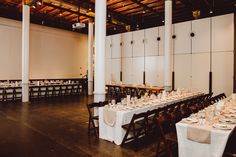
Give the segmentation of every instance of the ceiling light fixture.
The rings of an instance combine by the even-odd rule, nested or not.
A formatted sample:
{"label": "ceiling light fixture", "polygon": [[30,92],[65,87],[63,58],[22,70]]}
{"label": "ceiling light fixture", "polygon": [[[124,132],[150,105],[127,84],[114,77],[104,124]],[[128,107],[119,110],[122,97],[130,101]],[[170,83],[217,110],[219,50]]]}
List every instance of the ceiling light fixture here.
{"label": "ceiling light fixture", "polygon": [[212,14],[213,12],[211,9],[209,13]]}
{"label": "ceiling light fixture", "polygon": [[41,6],[43,4],[39,1],[38,0],[37,5]]}

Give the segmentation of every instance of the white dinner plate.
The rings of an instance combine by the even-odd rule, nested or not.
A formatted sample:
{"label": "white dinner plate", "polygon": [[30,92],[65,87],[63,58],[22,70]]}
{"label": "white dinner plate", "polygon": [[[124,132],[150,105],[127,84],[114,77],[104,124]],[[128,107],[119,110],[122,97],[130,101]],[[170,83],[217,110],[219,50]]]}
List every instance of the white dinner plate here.
{"label": "white dinner plate", "polygon": [[230,124],[236,124],[236,120],[231,118],[227,118],[219,120],[221,123]]}
{"label": "white dinner plate", "polygon": [[213,128],[223,130],[231,130],[232,128],[232,127],[226,124],[222,124],[218,123],[218,124],[213,125]]}
{"label": "white dinner plate", "polygon": [[184,119],[185,122],[190,123],[197,123],[198,121],[198,119],[189,117],[189,118]]}

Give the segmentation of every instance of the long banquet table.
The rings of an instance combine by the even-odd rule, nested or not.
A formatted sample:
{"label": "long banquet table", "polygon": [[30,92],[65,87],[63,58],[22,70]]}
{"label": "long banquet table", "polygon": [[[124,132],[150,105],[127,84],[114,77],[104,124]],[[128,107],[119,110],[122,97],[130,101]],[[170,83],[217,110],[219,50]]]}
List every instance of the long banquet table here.
{"label": "long banquet table", "polygon": [[[236,101],[226,100],[223,101],[213,105],[201,111],[196,114],[193,114],[189,117],[176,124],[178,140],[179,157],[189,157],[191,153],[191,157],[220,157],[223,155],[228,139],[233,131],[235,127],[236,119]],[[218,109],[220,104],[224,103],[225,102],[225,104],[222,110]]]}
{"label": "long banquet table", "polygon": [[[123,138],[125,134],[125,130],[122,127],[122,125],[130,123],[132,116],[136,113],[147,112],[145,111],[156,109],[160,107],[163,107],[176,102],[196,97],[203,94],[203,93],[198,92],[194,92],[192,93],[187,93],[163,100],[159,99],[153,99],[148,101],[143,104],[138,105],[134,107],[135,106],[117,105],[109,106],[107,105],[103,107],[99,107],[98,111],[99,117],[99,138],[113,142],[119,146],[122,142]],[[107,114],[112,120],[107,120],[103,117],[107,118]]]}

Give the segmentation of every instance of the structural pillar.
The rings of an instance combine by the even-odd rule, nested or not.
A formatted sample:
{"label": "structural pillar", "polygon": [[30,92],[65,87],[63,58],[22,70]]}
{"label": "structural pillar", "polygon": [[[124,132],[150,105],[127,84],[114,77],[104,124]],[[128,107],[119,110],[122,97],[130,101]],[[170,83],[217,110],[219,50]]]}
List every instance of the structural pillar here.
{"label": "structural pillar", "polygon": [[171,85],[172,87],[172,0],[165,0],[165,32],[164,49],[164,83],[164,87],[166,91],[170,91],[172,89]]}
{"label": "structural pillar", "polygon": [[96,0],[95,3],[95,51],[94,70],[94,100],[95,102],[104,101],[105,99],[105,54],[105,47],[106,27],[106,2],[108,0]]}
{"label": "structural pillar", "polygon": [[93,93],[93,22],[90,21],[88,25],[88,95],[92,95]]}
{"label": "structural pillar", "polygon": [[29,40],[30,22],[30,6],[24,4],[22,10],[23,15],[22,16],[22,102],[29,102]]}

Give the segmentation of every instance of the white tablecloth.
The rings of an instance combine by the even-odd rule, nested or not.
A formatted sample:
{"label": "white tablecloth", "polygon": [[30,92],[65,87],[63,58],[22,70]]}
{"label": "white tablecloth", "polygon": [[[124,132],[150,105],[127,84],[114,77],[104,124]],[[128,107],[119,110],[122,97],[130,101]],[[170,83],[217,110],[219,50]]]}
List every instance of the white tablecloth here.
{"label": "white tablecloth", "polygon": [[179,123],[176,124],[178,140],[178,143],[179,157],[221,157],[223,154],[229,136],[232,131],[233,130],[222,130],[212,129],[211,132],[211,144],[205,144],[192,141],[187,139],[187,124],[179,122]]}
{"label": "white tablecloth", "polygon": [[[217,120],[216,123],[211,124],[207,123],[202,125],[198,122],[199,123],[186,123],[185,119],[177,123],[176,126],[177,131],[178,143],[179,157],[190,157],[188,156],[195,157],[221,157],[223,154],[229,137],[235,127],[235,124],[226,124],[230,127],[229,128],[228,130],[223,130],[214,128],[213,126],[218,123],[219,124],[218,120],[222,119],[221,120],[225,118],[225,114],[223,110],[223,113],[218,116],[220,119]],[[210,132],[210,144],[208,144],[196,142],[192,140],[188,140],[187,135],[188,137],[187,133],[188,127],[194,128],[203,129],[205,130],[207,127]],[[229,110],[226,108],[231,108],[232,104],[236,106],[236,102],[227,102],[225,106],[225,111]],[[209,107],[214,108],[216,108],[216,104],[215,104]],[[201,136],[200,134],[199,137]]]}
{"label": "white tablecloth", "polygon": [[110,126],[104,123],[103,115],[104,107],[100,107],[98,110],[99,114],[99,138],[113,142],[118,145],[120,145],[121,144],[126,131],[122,127],[122,125],[130,123],[130,122],[132,118],[133,114],[138,113],[145,112],[149,110],[157,109],[157,108],[165,106],[174,102],[190,98],[199,95],[199,93],[196,94],[182,98],[177,99],[179,100],[174,100],[172,101],[159,103],[142,107],[143,108],[137,108],[132,110],[122,111],[117,110],[115,113],[116,113],[116,122],[114,126]]}

